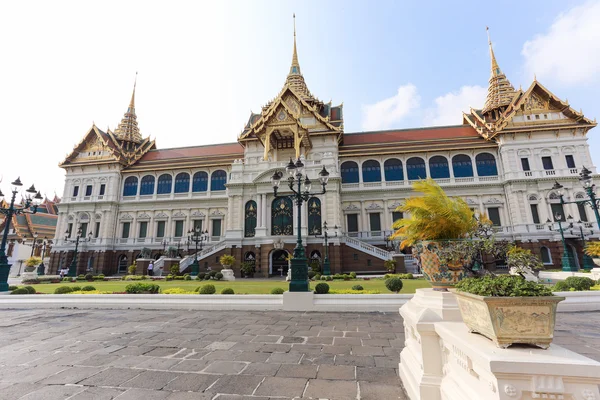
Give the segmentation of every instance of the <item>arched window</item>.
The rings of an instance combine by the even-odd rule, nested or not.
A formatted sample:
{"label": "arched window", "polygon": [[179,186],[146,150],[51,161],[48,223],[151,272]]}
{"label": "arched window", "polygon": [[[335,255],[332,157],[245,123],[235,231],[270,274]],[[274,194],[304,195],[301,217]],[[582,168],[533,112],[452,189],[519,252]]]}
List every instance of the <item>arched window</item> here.
{"label": "arched window", "polygon": [[379,162],[375,160],[369,160],[362,163],[362,168],[363,182],[381,182],[381,167]]}
{"label": "arched window", "polygon": [[251,200],[246,203],[245,208],[245,224],[244,237],[255,237],[255,231],[257,223],[257,205],[255,201]]}
{"label": "arched window", "polygon": [[455,155],[452,159],[452,164],[454,176],[456,178],[469,177],[473,177],[473,170],[471,157],[463,154]]}
{"label": "arched window", "polygon": [[164,174],[160,176],[159,176],[158,180],[157,189],[157,194],[166,194],[171,193],[172,189],[172,176],[168,174]]}
{"label": "arched window", "polygon": [[271,234],[276,236],[289,235],[293,235],[293,215],[292,200],[286,197],[284,198],[278,198],[273,200],[272,205],[272,215],[271,219],[272,221]]}
{"label": "arched window", "polygon": [[207,173],[203,171],[198,171],[200,172],[196,172],[193,176],[192,187],[192,191],[195,192],[206,192],[208,189],[208,175]]}
{"label": "arched window", "polygon": [[552,261],[551,254],[548,248],[544,246],[543,245],[540,249],[540,257],[543,264],[552,264]]}
{"label": "arched window", "polygon": [[342,183],[358,183],[359,179],[358,164],[352,161],[347,161],[341,164],[341,173]]}
{"label": "arched window", "polygon": [[448,161],[445,157],[441,156],[435,156],[430,158],[429,162],[430,174],[431,178],[436,179],[444,179],[450,177],[449,170]]}
{"label": "arched window", "polygon": [[190,179],[190,175],[187,173],[180,173],[176,175],[175,180],[175,187],[174,192],[177,193],[184,193],[189,192]]}
{"label": "arched window", "polygon": [[256,256],[254,252],[246,252],[244,255],[244,262],[251,265],[252,267],[252,271],[255,272],[256,272]]}
{"label": "arched window", "polygon": [[308,235],[321,235],[321,200],[315,197],[313,197],[308,200],[307,206],[308,208]]}
{"label": "arched window", "polygon": [[140,195],[150,195],[154,194],[155,179],[153,175],[147,175],[142,178],[140,186]]}
{"label": "arched window", "polygon": [[384,172],[386,181],[404,181],[402,162],[397,159],[393,158],[385,161],[384,164]]}
{"label": "arched window", "polygon": [[137,194],[138,182],[138,178],[133,176],[129,176],[131,177],[126,178],[124,183],[123,192],[123,196],[134,196]]}
{"label": "arched window", "polygon": [[214,171],[211,175],[211,191],[221,191],[225,190],[225,186],[227,179],[227,175],[225,171],[221,170],[216,170],[218,171]]}
{"label": "arched window", "polygon": [[476,156],[476,162],[477,172],[479,176],[496,176],[498,175],[495,157],[489,153],[481,153]]}
{"label": "arched window", "polygon": [[423,179],[427,178],[426,169],[425,163],[423,159],[419,157],[414,157],[407,160],[407,174],[409,180],[414,180]]}

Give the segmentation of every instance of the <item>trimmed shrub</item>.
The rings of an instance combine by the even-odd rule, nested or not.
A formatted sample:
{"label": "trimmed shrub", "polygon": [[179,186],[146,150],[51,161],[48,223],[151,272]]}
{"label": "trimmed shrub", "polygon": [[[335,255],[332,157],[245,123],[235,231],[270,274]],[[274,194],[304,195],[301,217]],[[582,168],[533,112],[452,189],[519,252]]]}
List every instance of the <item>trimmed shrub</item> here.
{"label": "trimmed shrub", "polygon": [[94,291],[97,289],[94,286],[88,285],[83,287],[82,286],[81,291]]}
{"label": "trimmed shrub", "polygon": [[171,265],[170,270],[170,274],[174,276],[180,275],[179,274],[180,272],[179,268],[179,264],[173,264],[175,265]]}
{"label": "trimmed shrub", "polygon": [[308,271],[308,277],[309,279],[313,279],[316,275],[316,272],[312,270]]}
{"label": "trimmed shrub", "polygon": [[169,275],[166,276],[165,280],[167,281],[171,281],[173,280],[173,276],[169,274]]}
{"label": "trimmed shrub", "polygon": [[402,289],[403,285],[403,283],[401,279],[397,277],[393,277],[386,280],[385,281],[385,285],[387,289],[393,292],[397,293]]}
{"label": "trimmed shrub", "polygon": [[209,274],[207,274],[204,276],[204,280],[209,280],[211,279],[211,275]]}
{"label": "trimmed shrub", "polygon": [[350,276],[347,274],[343,274],[342,277],[342,279],[346,281],[349,280],[350,280]]}
{"label": "trimmed shrub", "polygon": [[183,278],[184,278],[184,280],[188,281],[192,279],[190,275],[191,274],[185,274]]}
{"label": "trimmed shrub", "polygon": [[18,289],[18,286],[12,286],[12,285],[8,287],[8,290],[11,291]]}
{"label": "trimmed shrub", "polygon": [[202,285],[199,291],[199,294],[214,294],[216,291],[216,289],[214,285],[210,284],[205,284],[207,285]]}
{"label": "trimmed shrub", "polygon": [[205,278],[206,274],[207,273],[202,272],[198,273],[198,274],[196,278],[198,280],[203,280]]}
{"label": "trimmed shrub", "polygon": [[529,281],[517,275],[509,275],[487,276],[488,275],[478,278],[466,278],[462,280],[455,286],[456,290],[482,296],[509,297],[552,296],[550,288],[544,285]]}
{"label": "trimmed shrub", "polygon": [[231,288],[224,288],[223,290],[222,288],[221,294],[228,294],[230,295],[235,294],[233,289]]}
{"label": "trimmed shrub", "polygon": [[352,290],[355,290],[360,291],[364,290],[363,286],[359,285],[354,285],[353,287],[352,285]]}
{"label": "trimmed shrub", "polygon": [[214,279],[219,280],[221,280],[223,278],[223,274],[221,272],[217,272],[214,277]]}
{"label": "trimmed shrub", "polygon": [[170,288],[162,291],[163,294],[193,294],[196,292],[192,292],[182,288]]}
{"label": "trimmed shrub", "polygon": [[219,272],[216,270],[210,270],[212,271],[208,272],[208,274],[211,278],[215,277],[215,275]]}
{"label": "trimmed shrub", "polygon": [[28,290],[24,288],[18,288],[14,290],[9,294],[14,295],[21,295],[30,294]]}
{"label": "trimmed shrub", "polygon": [[128,274],[131,275],[135,275],[137,267],[134,261],[134,264],[129,266],[128,269]]}
{"label": "trimmed shrub", "polygon": [[93,274],[89,273],[85,275],[85,279],[88,281],[92,281],[94,278]]}
{"label": "trimmed shrub", "polygon": [[71,282],[72,280],[73,279],[69,277],[65,277],[61,280],[64,282]]}
{"label": "trimmed shrub", "polygon": [[323,274],[320,278],[320,280],[325,281],[327,280],[328,276],[324,275]]}
{"label": "trimmed shrub", "polygon": [[384,279],[388,279],[393,277],[397,277],[404,280],[409,279],[414,279],[414,278],[413,274],[409,273],[402,273],[400,274],[386,274],[384,277]]}
{"label": "trimmed shrub", "polygon": [[283,294],[285,290],[282,288],[273,288],[270,293],[274,295],[279,295]]}
{"label": "trimmed shrub", "polygon": [[321,274],[317,273],[316,274],[314,277],[314,280],[320,280],[321,278]]}
{"label": "trimmed shrub", "polygon": [[26,286],[23,288],[27,290],[29,294],[36,294],[36,289],[31,286]]}
{"label": "trimmed shrub", "polygon": [[356,279],[357,275],[356,272],[351,272],[349,275],[351,279]]}
{"label": "trimmed shrub", "polygon": [[160,286],[156,284],[148,283],[143,283],[140,282],[127,285],[124,291],[129,294],[137,294],[141,293],[146,292],[153,294],[160,293]]}
{"label": "trimmed shrub", "polygon": [[73,286],[71,287],[72,291],[79,291],[81,290],[81,286]]}
{"label": "trimmed shrub", "polygon": [[199,286],[195,288],[194,291],[194,292],[198,293],[200,289],[200,286]]}
{"label": "trimmed shrub", "polygon": [[333,277],[334,280],[341,279],[343,279],[342,275],[338,273],[336,273]]}
{"label": "trimmed shrub", "polygon": [[78,279],[84,280],[85,279],[85,275],[83,274],[81,274],[77,276],[77,280]]}
{"label": "trimmed shrub", "polygon": [[105,279],[105,275],[104,274],[100,274],[96,276],[94,276],[94,280],[103,280]]}
{"label": "trimmed shrub", "polygon": [[321,282],[322,283],[318,283],[315,287],[315,293],[320,294],[326,294],[328,293],[330,288],[328,284],[327,283]]}
{"label": "trimmed shrub", "polygon": [[333,279],[333,277],[331,276],[327,276],[327,280],[326,278],[327,281],[332,281]]}
{"label": "trimmed shrub", "polygon": [[591,278],[585,277],[581,277],[573,276],[568,278],[564,281],[570,288],[574,288],[577,291],[585,291],[590,289],[596,283]]}
{"label": "trimmed shrub", "polygon": [[54,294],[64,294],[72,292],[73,290],[71,287],[67,286],[61,286],[57,288],[56,288],[54,292]]}

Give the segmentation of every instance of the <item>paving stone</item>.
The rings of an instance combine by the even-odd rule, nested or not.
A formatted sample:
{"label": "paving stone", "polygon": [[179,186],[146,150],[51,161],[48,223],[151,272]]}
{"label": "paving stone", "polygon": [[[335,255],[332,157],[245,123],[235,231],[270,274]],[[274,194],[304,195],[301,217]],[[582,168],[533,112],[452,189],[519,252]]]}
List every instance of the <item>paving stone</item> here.
{"label": "paving stone", "polygon": [[146,357],[146,360],[136,365],[136,368],[144,369],[157,370],[163,370],[165,371],[178,364],[183,360],[175,358],[172,359],[170,358],[164,358]]}
{"label": "paving stone", "polygon": [[145,389],[133,388],[128,390],[118,397],[118,400],[141,400],[139,399],[148,400],[160,400],[167,399],[171,394],[171,392],[165,391],[151,390]]}
{"label": "paving stone", "polygon": [[41,366],[37,366],[29,368],[19,369],[13,369],[4,367],[7,371],[2,380],[6,382],[17,383],[33,383],[47,378],[68,368],[65,367],[58,367],[50,365],[45,365]]}
{"label": "paving stone", "polygon": [[144,371],[138,375],[134,378],[125,382],[120,385],[122,387],[141,388],[159,390],[166,386],[169,382],[181,375],[177,373],[172,372],[154,371]]}
{"label": "paving stone", "polygon": [[304,378],[316,378],[318,366],[316,365],[285,364],[282,364],[276,375],[276,376],[281,377]]}
{"label": "paving stone", "polygon": [[352,346],[352,355],[359,356],[385,356],[385,354],[382,347],[360,346]]}
{"label": "paving stone", "polygon": [[245,362],[227,361],[214,361],[205,368],[202,372],[206,373],[221,374],[238,374],[249,364]]}
{"label": "paving stone", "polygon": [[357,337],[335,337],[334,340],[333,345],[338,346],[361,346],[362,344],[361,338]]}
{"label": "paving stone", "polygon": [[372,357],[361,356],[343,355],[337,355],[335,358],[335,365],[345,365],[365,367],[374,367],[375,363]]}
{"label": "paving stone", "polygon": [[173,391],[186,391],[201,392],[205,390],[220,378],[218,375],[202,374],[181,374],[173,380],[168,383],[164,388],[164,390]]}
{"label": "paving stone", "polygon": [[320,365],[318,371],[317,378],[323,380],[323,379],[330,380],[355,380],[355,366],[335,365]]}
{"label": "paving stone", "polygon": [[330,365],[335,364],[335,355],[329,354],[323,354],[317,353],[319,354],[304,354],[299,364],[310,364],[321,365],[326,364]]}
{"label": "paving stone", "polygon": [[270,357],[265,361],[268,363],[274,363],[285,364],[283,363],[292,364],[298,364],[302,356],[302,353],[272,353]]}
{"label": "paving stone", "polygon": [[104,355],[95,355],[79,362],[75,365],[88,366],[107,366],[112,362],[120,359],[121,357],[117,355],[112,355],[106,354]]}
{"label": "paving stone", "polygon": [[333,354],[348,354],[348,356],[351,352],[351,346],[338,346],[332,345],[334,346],[324,346],[322,350],[324,353]]}
{"label": "paving stone", "polygon": [[232,347],[238,343],[234,342],[214,342],[204,347],[206,348],[203,349],[212,351],[217,350],[228,350],[232,348]]}
{"label": "paving stone", "polygon": [[282,337],[283,336],[271,335],[260,335],[252,339],[252,342],[272,343],[275,343],[279,341]]}
{"label": "paving stone", "polygon": [[251,363],[240,373],[244,375],[265,376],[275,376],[282,364],[272,363],[271,364],[265,363]]}
{"label": "paving stone", "polygon": [[366,382],[360,381],[359,383],[361,398],[361,400],[380,400],[384,399],[395,400],[408,400],[408,398],[405,394],[400,385],[385,385],[380,383]]}
{"label": "paving stone", "polygon": [[389,347],[390,345],[389,340],[387,339],[362,339],[362,344],[363,346],[384,347]]}
{"label": "paving stone", "polygon": [[246,375],[227,375],[219,378],[215,384],[209,388],[211,392],[226,394],[231,394],[250,395],[254,393],[255,389],[263,379],[263,377]]}
{"label": "paving stone", "polygon": [[258,351],[265,345],[262,343],[250,342],[248,343],[239,343],[235,345],[231,348],[232,350],[251,351]]}
{"label": "paving stone", "polygon": [[322,352],[323,345],[315,344],[293,344],[292,347],[291,351],[306,354],[320,355]]}
{"label": "paving stone", "polygon": [[296,343],[304,343],[306,339],[305,337],[293,336],[285,336],[281,339],[280,343],[287,343],[291,344]]}
{"label": "paving stone", "polygon": [[394,384],[400,384],[400,379],[398,375],[396,370],[391,368],[381,368],[357,367],[356,374],[357,380],[361,381],[376,382],[380,383],[393,385]]}
{"label": "paving stone", "polygon": [[239,354],[235,356],[235,361],[258,362],[265,362],[271,355],[271,353],[253,352],[244,351]]}
{"label": "paving stone", "polygon": [[209,361],[201,360],[184,360],[168,369],[171,371],[197,372],[202,371],[209,363]]}
{"label": "paving stone", "polygon": [[156,348],[144,354],[145,356],[160,357],[166,357],[171,356],[177,353],[180,349],[171,347],[156,347]]}
{"label": "paving stone", "polygon": [[85,379],[79,383],[80,385],[91,386],[111,386],[113,387],[118,386],[127,381],[133,378],[143,372],[142,370],[138,370],[119,368],[115,368],[109,367],[109,368],[89,378]]}
{"label": "paving stone", "polygon": [[1,391],[3,398],[8,399],[18,399],[27,394],[35,391],[40,388],[39,384],[25,383],[17,383],[15,384],[11,384],[6,387],[3,387]]}
{"label": "paving stone", "polygon": [[344,331],[344,336],[348,338],[368,338],[370,337],[370,333],[369,332],[359,331],[346,331],[345,333]]}
{"label": "paving stone", "polygon": [[344,332],[342,331],[320,331],[318,334],[319,337],[342,337],[344,336]]}
{"label": "paving stone", "polygon": [[83,391],[68,399],[71,400],[113,400],[123,393],[127,390],[124,388],[117,388],[93,387],[89,387]]}
{"label": "paving stone", "polygon": [[[226,394],[224,395],[219,395],[216,400],[269,400],[271,399],[267,397],[257,396],[252,396],[234,395]],[[284,400],[286,400],[282,398],[278,399]],[[277,399],[272,399],[275,400]]]}
{"label": "paving stone", "polygon": [[326,398],[332,400],[355,400],[357,397],[357,383],[353,380],[330,380],[310,379],[304,394],[304,397],[309,398]]}
{"label": "paving stone", "polygon": [[187,392],[172,392],[165,400],[211,400],[215,397],[215,393],[207,393]]}
{"label": "paving stone", "polygon": [[73,367],[64,370],[41,381],[40,384],[73,384],[77,383],[102,371],[105,367]]}
{"label": "paving stone", "polygon": [[274,397],[274,396],[297,397],[301,397],[303,393],[308,380],[300,378],[267,377],[264,380],[256,390],[255,394],[261,396],[259,395]]}
{"label": "paving stone", "polygon": [[399,360],[399,358],[395,357],[373,357],[375,364],[376,367],[389,368],[398,368]]}
{"label": "paving stone", "polygon": [[136,355],[142,355],[154,349],[153,347],[149,346],[128,346],[120,349],[116,351],[111,353],[113,355],[123,356]]}
{"label": "paving stone", "polygon": [[[44,386],[33,392],[27,394],[19,399],[26,400],[54,400],[65,399],[69,398],[74,395],[85,390],[85,387],[75,386],[53,385],[47,385],[49,386]],[[4,396],[4,392],[2,395]]]}

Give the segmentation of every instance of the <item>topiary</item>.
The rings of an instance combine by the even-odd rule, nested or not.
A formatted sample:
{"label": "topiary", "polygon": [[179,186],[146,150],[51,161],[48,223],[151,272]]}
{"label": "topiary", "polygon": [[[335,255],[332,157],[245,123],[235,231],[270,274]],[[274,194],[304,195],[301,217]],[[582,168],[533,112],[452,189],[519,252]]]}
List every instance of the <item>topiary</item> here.
{"label": "topiary", "polygon": [[559,281],[552,287],[552,291],[555,292],[569,291],[570,289],[569,285],[564,281]]}
{"label": "topiary", "polygon": [[512,297],[549,296],[553,295],[549,287],[535,282],[528,281],[518,275],[501,275],[499,276],[486,276],[479,278],[467,278],[462,280],[456,284],[455,288],[460,291],[481,296]]}
{"label": "topiary", "polygon": [[23,288],[27,290],[29,294],[36,294],[36,289],[31,286],[26,286]]}
{"label": "topiary", "polygon": [[190,280],[192,279],[190,275],[189,274],[185,274],[184,276],[184,280]]}
{"label": "topiary", "polygon": [[160,286],[155,284],[149,283],[142,283],[140,282],[127,285],[124,291],[129,294],[137,294],[141,293],[146,292],[153,294],[159,293],[160,289]]}
{"label": "topiary", "polygon": [[16,286],[10,285],[8,288],[9,291],[12,291],[18,289],[18,286]]}
{"label": "topiary", "polygon": [[199,291],[199,294],[214,294],[216,291],[216,289],[214,285],[210,284],[202,285]]}
{"label": "topiary", "polygon": [[285,290],[281,288],[273,288],[270,293],[274,295],[279,295],[283,294]]}
{"label": "topiary", "polygon": [[316,275],[316,272],[312,270],[308,271],[308,277],[309,279],[313,279]]}
{"label": "topiary", "polygon": [[322,283],[318,283],[315,287],[315,293],[320,294],[326,294],[328,293],[330,288],[328,284],[327,283],[321,282]]}
{"label": "topiary", "polygon": [[208,272],[208,274],[211,278],[214,277],[215,277],[215,275],[219,272],[216,270],[210,270],[212,271]]}
{"label": "topiary", "polygon": [[350,278],[351,277],[347,274],[343,274],[342,277],[343,280],[349,280]]}
{"label": "topiary", "polygon": [[96,280],[104,280],[105,276],[104,274],[100,274],[96,276],[93,278]]}
{"label": "topiary", "polygon": [[385,285],[387,289],[393,292],[397,293],[402,289],[403,285],[403,283],[401,279],[397,277],[393,277],[386,280],[385,281]]}
{"label": "topiary", "polygon": [[81,291],[93,291],[97,289],[93,286],[89,285],[87,286],[85,286],[81,288]]}
{"label": "topiary", "polygon": [[582,277],[572,276],[565,279],[565,283],[571,288],[573,288],[577,291],[585,291],[590,289],[596,283],[590,278],[586,277]]}
{"label": "topiary", "polygon": [[61,280],[64,282],[71,282],[72,278],[68,277],[65,277]]}
{"label": "topiary", "polygon": [[356,279],[357,275],[356,272],[351,272],[349,275],[351,279]]}
{"label": "topiary", "polygon": [[354,285],[353,287],[352,285],[352,290],[355,290],[360,291],[364,290],[363,286],[359,285]]}
{"label": "topiary", "polygon": [[321,279],[319,280],[326,281],[328,277],[326,275],[323,275],[319,278]]}
{"label": "topiary", "polygon": [[170,274],[166,276],[165,280],[168,281],[172,281],[173,279],[173,275],[170,275]]}
{"label": "topiary", "polygon": [[333,279],[333,277],[331,276],[327,276],[327,280],[326,278],[327,281],[332,281]]}
{"label": "topiary", "polygon": [[217,280],[221,280],[223,278],[223,274],[221,272],[217,272],[214,277]]}
{"label": "topiary", "polygon": [[56,288],[54,292],[54,294],[66,294],[72,292],[73,290],[71,287],[67,286],[61,286],[57,288]]}
{"label": "topiary", "polygon": [[207,274],[204,276],[204,280],[209,280],[211,279],[211,275],[209,274]]}
{"label": "topiary", "polygon": [[234,290],[231,288],[224,288],[223,290],[222,288],[221,294],[227,294],[231,295],[234,294]]}
{"label": "topiary", "polygon": [[194,291],[194,292],[198,293],[200,289],[200,286],[199,286],[195,288]]}
{"label": "topiary", "polygon": [[316,274],[314,277],[314,280],[320,280],[321,278],[321,274],[317,273]]}
{"label": "topiary", "polygon": [[93,274],[89,273],[85,275],[85,279],[89,281],[92,281],[94,278]]}
{"label": "topiary", "polygon": [[336,273],[333,277],[333,279],[342,279],[342,275],[338,273]]}
{"label": "topiary", "polygon": [[198,280],[203,280],[205,278],[206,274],[207,273],[202,272],[198,273],[198,274],[196,278]]}
{"label": "topiary", "polygon": [[18,288],[14,290],[9,294],[14,295],[23,295],[30,294],[28,290],[24,288]]}

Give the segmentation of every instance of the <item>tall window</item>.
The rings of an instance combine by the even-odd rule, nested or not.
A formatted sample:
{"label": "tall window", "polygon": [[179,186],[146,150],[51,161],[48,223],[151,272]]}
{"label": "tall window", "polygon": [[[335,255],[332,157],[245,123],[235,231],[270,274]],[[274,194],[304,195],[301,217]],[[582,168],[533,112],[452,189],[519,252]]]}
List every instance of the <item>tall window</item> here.
{"label": "tall window", "polygon": [[443,179],[451,177],[449,171],[448,161],[445,157],[441,156],[435,156],[430,158],[429,162],[430,174],[431,178],[436,179]]}
{"label": "tall window", "polygon": [[130,222],[124,222],[122,226],[122,238],[129,238],[130,226]]}
{"label": "tall window", "polygon": [[423,179],[427,178],[425,162],[422,158],[418,157],[412,157],[407,160],[407,174],[409,180],[414,180]]}
{"label": "tall window", "polygon": [[87,230],[88,224],[86,223],[81,223],[80,225],[81,233],[81,237],[84,238],[85,238],[87,234]]}
{"label": "tall window", "polygon": [[539,224],[540,222],[539,214],[538,212],[538,208],[537,204],[530,204],[530,207],[532,215],[533,222],[536,224]]}
{"label": "tall window", "polygon": [[573,155],[566,155],[565,157],[568,169],[569,168],[575,168],[575,163]]}
{"label": "tall window", "polygon": [[397,159],[393,158],[385,161],[384,164],[384,172],[386,181],[400,181],[404,180],[402,162]]}
{"label": "tall window", "polygon": [[392,213],[392,224],[393,224],[397,221],[403,218],[403,212],[395,211],[393,212]]}
{"label": "tall window", "polygon": [[177,237],[182,237],[183,235],[184,220],[178,220],[176,221],[175,222],[175,229],[174,236]]}
{"label": "tall window", "polygon": [[70,239],[72,236],[72,231],[73,225],[74,224],[70,223],[69,222],[67,231],[68,233],[67,235]]}
{"label": "tall window", "polygon": [[225,186],[227,178],[227,175],[225,171],[221,170],[216,170],[218,171],[214,171],[211,175],[211,191],[221,191],[225,190]]}
{"label": "tall window", "polygon": [[157,237],[161,238],[165,236],[165,231],[166,221],[157,221],[157,226],[156,237]]}
{"label": "tall window", "polygon": [[92,191],[93,189],[92,185],[87,185],[86,187],[85,196],[90,196],[92,195]]}
{"label": "tall window", "polygon": [[171,193],[172,189],[172,176],[169,174],[164,174],[160,176],[159,176],[158,180],[157,189],[157,194],[167,194]]}
{"label": "tall window", "polygon": [[198,171],[200,172],[196,172],[193,176],[192,187],[192,191],[195,192],[206,192],[208,189],[208,175],[207,173],[203,171]]}
{"label": "tall window", "polygon": [[577,206],[580,218],[580,221],[584,222],[588,222],[587,213],[586,214],[585,204],[577,204]]}
{"label": "tall window", "polygon": [[139,234],[138,237],[141,238],[146,238],[147,234],[148,221],[144,221],[142,222],[140,222],[139,230]]}
{"label": "tall window", "polygon": [[476,156],[476,162],[477,172],[479,176],[494,176],[498,175],[497,167],[495,158],[492,154],[488,153],[481,153]]}
{"label": "tall window", "polygon": [[500,217],[499,208],[495,207],[491,207],[487,209],[488,213],[488,216],[490,220],[494,226],[501,226],[501,221]]}
{"label": "tall window", "polygon": [[251,200],[246,203],[245,208],[245,224],[244,237],[255,237],[255,231],[257,223],[257,205],[255,201]]}
{"label": "tall window", "polygon": [[530,171],[530,166],[528,158],[521,158],[521,162],[523,171]]}
{"label": "tall window", "polygon": [[190,180],[190,175],[187,173],[180,173],[176,175],[174,192],[177,193],[185,193],[189,192]]}
{"label": "tall window", "polygon": [[369,213],[370,231],[373,232],[377,232],[381,231],[381,222],[380,213]]}
{"label": "tall window", "polygon": [[347,214],[347,226],[348,232],[358,232],[358,214]]}
{"label": "tall window", "polygon": [[291,198],[279,198],[272,201],[272,221],[271,234],[276,236],[287,235],[293,235],[293,211]]}
{"label": "tall window", "polygon": [[192,223],[194,231],[197,231],[202,232],[203,224],[203,220],[193,220]]}
{"label": "tall window", "polygon": [[560,220],[562,222],[566,221],[566,218],[562,204],[558,203],[552,203],[551,206],[552,213],[552,217],[555,222]]}
{"label": "tall window", "polygon": [[96,222],[95,226],[94,237],[97,238],[99,237],[100,227],[100,222]]}
{"label": "tall window", "polygon": [[77,197],[78,195],[79,190],[79,186],[74,186],[73,189],[73,193],[72,197]]}
{"label": "tall window", "polygon": [[551,264],[552,264],[552,261],[550,252],[548,248],[544,246],[543,245],[540,249],[540,256],[542,263],[546,265]]}
{"label": "tall window", "polygon": [[154,194],[155,179],[153,175],[147,175],[142,178],[140,186],[140,195],[150,195]]}
{"label": "tall window", "polygon": [[221,235],[221,228],[222,220],[220,219],[213,219],[212,222],[212,236],[215,237],[220,237]]}
{"label": "tall window", "polygon": [[543,156],[542,159],[543,168],[546,170],[552,170],[554,169],[552,161],[552,158],[549,156]]}
{"label": "tall window", "polygon": [[362,168],[363,182],[381,182],[381,167],[379,162],[375,160],[369,160],[362,163]]}
{"label": "tall window", "polygon": [[123,196],[135,196],[137,193],[138,182],[138,178],[133,176],[129,176],[131,177],[126,178],[124,184],[123,192]]}
{"label": "tall window", "polygon": [[320,235],[321,233],[321,200],[315,197],[313,197],[308,200],[307,206],[308,208],[308,235]]}
{"label": "tall window", "polygon": [[358,164],[353,161],[347,161],[341,164],[341,173],[342,183],[359,183],[359,175]]}
{"label": "tall window", "polygon": [[473,177],[473,172],[472,159],[468,155],[460,154],[452,157],[452,164],[454,176],[456,178],[469,177]]}
{"label": "tall window", "polygon": [[101,184],[100,186],[99,195],[103,196],[105,194],[105,190],[106,186],[105,184]]}

